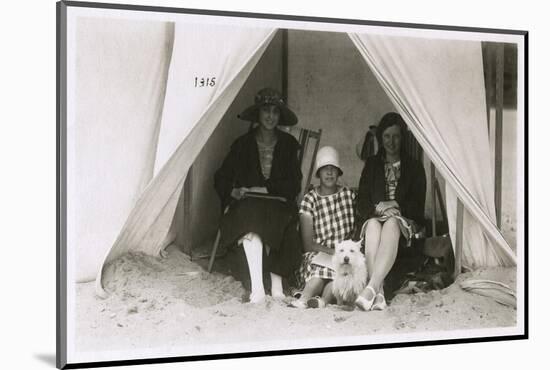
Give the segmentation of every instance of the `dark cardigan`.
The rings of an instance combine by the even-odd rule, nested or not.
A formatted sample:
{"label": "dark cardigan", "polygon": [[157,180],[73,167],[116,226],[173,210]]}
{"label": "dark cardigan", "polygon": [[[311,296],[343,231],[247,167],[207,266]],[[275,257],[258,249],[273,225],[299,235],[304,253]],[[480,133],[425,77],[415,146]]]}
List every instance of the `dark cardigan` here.
{"label": "dark cardigan", "polygon": [[[424,212],[426,193],[426,176],[422,163],[406,155],[401,155],[401,175],[396,189],[395,198],[400,207],[401,214],[405,217],[413,220],[419,225],[424,225],[425,221],[424,216]],[[360,228],[364,221],[375,216],[375,206],[378,202],[387,200],[385,193],[385,181],[384,160],[381,153],[367,158],[364,168],[362,172],[359,185],[356,211],[358,219],[357,224]]]}
{"label": "dark cardigan", "polygon": [[231,148],[221,167],[215,174],[215,188],[221,200],[223,209],[232,202],[231,194],[232,188],[247,187],[266,187],[269,194],[284,197],[289,201],[294,202],[300,190],[302,175],[297,156],[300,145],[293,136],[276,129],[277,141],[274,150],[270,179],[265,179],[262,173],[257,144],[255,137],[256,129],[236,139]]}

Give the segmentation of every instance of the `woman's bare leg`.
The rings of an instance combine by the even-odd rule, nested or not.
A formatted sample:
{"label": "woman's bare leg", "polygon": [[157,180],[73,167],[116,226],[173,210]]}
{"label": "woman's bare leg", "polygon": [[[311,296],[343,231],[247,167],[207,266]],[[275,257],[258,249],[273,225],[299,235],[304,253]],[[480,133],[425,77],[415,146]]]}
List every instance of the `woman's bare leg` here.
{"label": "woman's bare leg", "polygon": [[326,284],[323,290],[322,297],[323,301],[327,304],[330,304],[336,300],[335,295],[334,297],[332,286],[333,288],[333,281],[331,281],[327,284]]}
{"label": "woman's bare leg", "polygon": [[[367,263],[368,282],[370,281],[373,273],[380,244],[382,229],[383,224],[376,219],[369,219],[367,222],[365,240],[365,256]],[[365,289],[360,293],[360,297],[363,297],[367,302],[374,299],[374,294],[371,289]]]}
{"label": "woman's bare leg", "polygon": [[359,296],[355,304],[363,310],[370,310],[375,300],[377,293],[381,292],[383,281],[393,265],[396,258],[400,234],[399,221],[392,217],[382,224],[380,235],[380,242],[374,256],[371,256],[371,265],[368,265],[369,280],[367,286]]}
{"label": "woman's bare leg", "polygon": [[322,292],[325,285],[325,280],[318,278],[314,277],[307,281],[303,290],[300,298],[290,303],[292,306],[298,308],[307,308],[307,301],[311,298],[318,295]]}
{"label": "woman's bare leg", "polygon": [[382,287],[383,281],[395,262],[397,254],[400,235],[399,221],[395,218],[392,217],[383,223],[381,235],[380,246],[377,252],[370,281],[367,286],[371,286],[376,292],[380,292]]}
{"label": "woman's bare leg", "polygon": [[309,280],[306,284],[302,292],[302,296],[301,296],[300,300],[306,301],[310,298],[321,294],[325,285],[325,280],[323,279],[314,277]]}
{"label": "woman's bare leg", "polygon": [[369,280],[374,268],[374,263],[376,259],[377,252],[380,244],[382,225],[377,219],[371,219],[367,221],[365,241],[365,255],[367,263],[367,269]]}

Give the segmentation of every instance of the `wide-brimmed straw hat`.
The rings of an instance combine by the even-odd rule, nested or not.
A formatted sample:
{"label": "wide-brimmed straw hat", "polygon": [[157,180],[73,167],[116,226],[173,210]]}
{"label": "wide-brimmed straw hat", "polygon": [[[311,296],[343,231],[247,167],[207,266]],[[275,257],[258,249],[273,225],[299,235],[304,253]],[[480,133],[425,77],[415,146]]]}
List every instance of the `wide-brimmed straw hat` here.
{"label": "wide-brimmed straw hat", "polygon": [[265,105],[276,105],[280,110],[280,116],[278,124],[284,126],[290,126],[295,125],[298,121],[297,116],[286,105],[280,93],[274,89],[270,88],[264,88],[257,93],[254,99],[254,105],[247,108],[237,117],[248,122],[259,122],[259,108]]}
{"label": "wide-brimmed straw hat", "polygon": [[329,146],[325,146],[319,149],[316,157],[315,168],[315,177],[319,177],[318,170],[325,166],[331,165],[338,168],[340,176],[343,174],[339,161],[339,155],[337,151],[333,147]]}

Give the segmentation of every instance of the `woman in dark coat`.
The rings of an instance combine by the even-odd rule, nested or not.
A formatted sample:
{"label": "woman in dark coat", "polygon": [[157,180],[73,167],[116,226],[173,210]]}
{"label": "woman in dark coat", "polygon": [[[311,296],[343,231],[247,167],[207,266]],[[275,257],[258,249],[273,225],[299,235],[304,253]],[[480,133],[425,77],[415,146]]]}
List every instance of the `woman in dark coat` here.
{"label": "woman in dark coat", "polygon": [[361,232],[365,239],[365,251],[369,281],[367,286],[356,301],[356,305],[363,310],[381,310],[387,307],[382,289],[384,280],[394,263],[397,255],[399,240],[402,236],[408,243],[419,226],[424,223],[424,211],[426,192],[426,177],[422,163],[413,159],[405,153],[401,142],[406,132],[406,126],[401,116],[394,112],[385,114],[379,123],[376,133],[379,149],[377,154],[367,158],[360,180],[357,201],[357,209],[358,225],[364,224]]}
{"label": "woman in dark coat", "polygon": [[257,303],[263,301],[265,294],[262,277],[264,268],[269,270],[271,277],[271,293],[274,298],[283,298],[282,277],[288,277],[299,263],[301,252],[296,242],[298,235],[296,229],[297,215],[296,198],[300,191],[302,175],[298,161],[299,144],[292,136],[278,129],[277,125],[296,125],[297,117],[285,104],[278,92],[269,88],[260,91],[255,97],[255,104],[239,115],[240,119],[259,124],[255,128],[237,139],[233,144],[221,167],[215,174],[215,188],[221,199],[223,209],[226,210],[220,224],[222,245],[243,245],[250,275],[251,287],[250,302]]}

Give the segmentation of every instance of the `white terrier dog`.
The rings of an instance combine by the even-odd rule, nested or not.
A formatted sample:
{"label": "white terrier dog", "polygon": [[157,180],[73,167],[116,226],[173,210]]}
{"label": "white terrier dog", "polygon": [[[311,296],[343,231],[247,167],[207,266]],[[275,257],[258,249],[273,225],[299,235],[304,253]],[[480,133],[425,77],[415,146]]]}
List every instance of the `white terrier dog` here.
{"label": "white terrier dog", "polygon": [[365,256],[360,250],[361,246],[360,242],[355,242],[351,240],[345,240],[335,245],[335,252],[332,258],[332,263],[336,274],[333,280],[333,294],[335,297],[338,305],[349,304],[353,304],[358,296],[366,286],[367,280],[367,272]]}

